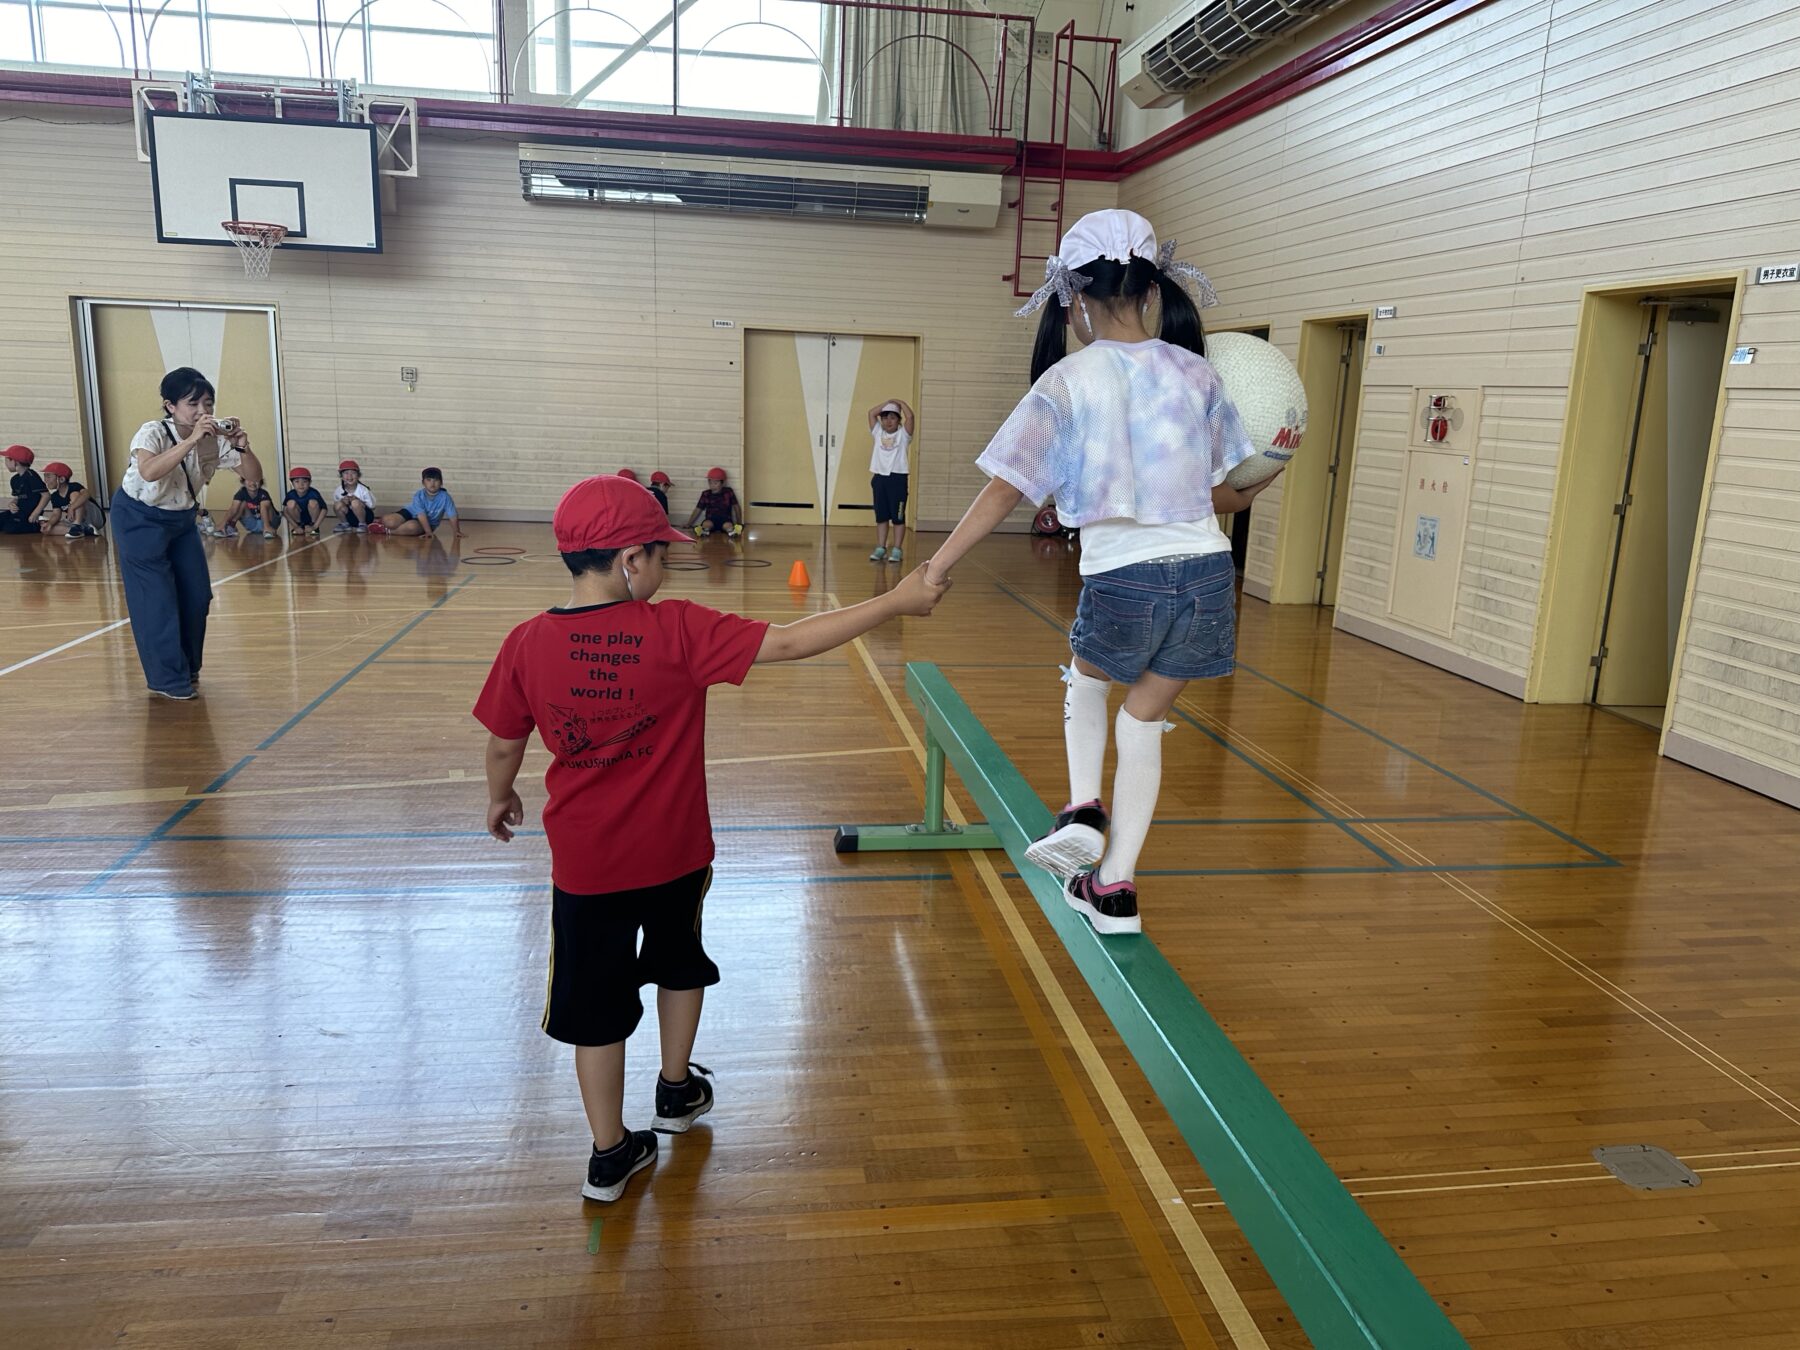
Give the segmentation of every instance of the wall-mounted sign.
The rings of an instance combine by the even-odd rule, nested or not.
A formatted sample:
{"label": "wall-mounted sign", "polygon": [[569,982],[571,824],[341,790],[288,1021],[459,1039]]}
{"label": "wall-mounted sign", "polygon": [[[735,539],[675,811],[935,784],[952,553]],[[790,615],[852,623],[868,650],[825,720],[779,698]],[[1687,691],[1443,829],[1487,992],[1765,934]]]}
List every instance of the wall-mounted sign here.
{"label": "wall-mounted sign", "polygon": [[1414,556],[1429,561],[1436,561],[1439,518],[1420,515],[1416,519],[1415,538],[1413,550]]}
{"label": "wall-mounted sign", "polygon": [[1730,365],[1746,365],[1754,363],[1757,350],[1755,346],[1740,346],[1733,349],[1730,359]]}
{"label": "wall-mounted sign", "polygon": [[1397,317],[1397,305],[1377,305],[1374,310],[1374,317],[1378,320],[1392,319]]}
{"label": "wall-mounted sign", "polygon": [[1765,265],[1758,268],[1755,279],[1756,284],[1765,284],[1800,281],[1800,263],[1791,262],[1779,264]]}
{"label": "wall-mounted sign", "polygon": [[715,318],[712,322],[713,329],[731,329],[735,327],[735,321],[728,319],[719,319]]}

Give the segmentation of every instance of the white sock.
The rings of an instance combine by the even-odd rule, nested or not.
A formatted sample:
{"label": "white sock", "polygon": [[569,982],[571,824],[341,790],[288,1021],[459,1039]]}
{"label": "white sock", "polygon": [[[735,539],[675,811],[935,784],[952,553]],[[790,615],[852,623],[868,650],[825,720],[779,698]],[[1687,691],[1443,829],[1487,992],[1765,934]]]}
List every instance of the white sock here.
{"label": "white sock", "polygon": [[1117,753],[1108,848],[1096,875],[1101,886],[1131,880],[1153,818],[1159,793],[1162,762],[1163,721],[1141,722],[1121,708],[1114,723]]}
{"label": "white sock", "polygon": [[1111,682],[1107,679],[1090,677],[1070,667],[1065,674],[1066,689],[1064,702],[1065,742],[1069,768],[1070,804],[1081,804],[1099,799],[1107,737],[1107,705]]}

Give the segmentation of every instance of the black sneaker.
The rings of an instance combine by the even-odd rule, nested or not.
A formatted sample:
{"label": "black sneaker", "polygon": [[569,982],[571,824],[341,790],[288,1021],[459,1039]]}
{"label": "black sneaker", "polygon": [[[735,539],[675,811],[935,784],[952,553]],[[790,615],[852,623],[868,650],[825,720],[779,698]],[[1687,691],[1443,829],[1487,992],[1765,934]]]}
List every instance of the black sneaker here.
{"label": "black sneaker", "polygon": [[1025,853],[1026,860],[1064,878],[1093,867],[1103,857],[1105,832],[1109,825],[1109,817],[1102,803],[1097,799],[1086,803],[1069,805],[1057,816],[1054,830],[1029,845]]}
{"label": "black sneaker", "polygon": [[603,1152],[595,1148],[590,1157],[587,1180],[582,1189],[585,1198],[603,1202],[613,1202],[621,1197],[631,1176],[655,1162],[658,1151],[658,1142],[651,1131],[634,1131],[617,1145]]}
{"label": "black sneaker", "polygon": [[1136,890],[1132,882],[1120,882],[1102,886],[1097,882],[1093,873],[1085,872],[1069,878],[1064,887],[1065,898],[1070,906],[1086,916],[1097,933],[1110,935],[1142,932]]}
{"label": "black sneaker", "polygon": [[690,1063],[688,1076],[682,1084],[670,1084],[659,1075],[655,1093],[655,1115],[652,1121],[652,1129],[662,1133],[674,1134],[685,1133],[698,1117],[709,1112],[714,1105],[714,1091],[710,1080],[713,1072],[698,1063]]}

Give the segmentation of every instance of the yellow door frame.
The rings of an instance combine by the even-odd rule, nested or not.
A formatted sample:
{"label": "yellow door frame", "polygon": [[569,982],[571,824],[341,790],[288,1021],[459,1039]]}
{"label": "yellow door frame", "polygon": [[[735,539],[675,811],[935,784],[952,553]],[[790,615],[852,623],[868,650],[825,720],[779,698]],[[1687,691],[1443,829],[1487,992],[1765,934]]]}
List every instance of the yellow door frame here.
{"label": "yellow door frame", "polygon": [[[1622,477],[1636,392],[1637,361],[1617,361],[1619,350],[1634,351],[1643,327],[1641,299],[1730,290],[1733,298],[1726,329],[1728,351],[1737,333],[1744,298],[1745,272],[1693,274],[1584,287],[1557,471],[1525,697],[1527,702],[1580,703],[1587,701],[1592,658],[1599,631],[1614,538],[1612,518]],[[1663,726],[1664,738],[1676,704],[1694,591],[1717,463],[1727,387],[1721,378],[1707,453],[1695,541],[1691,554]]]}
{"label": "yellow door frame", "polygon": [[[1336,335],[1339,324],[1362,322],[1364,330],[1364,370],[1358,375],[1366,377],[1368,330],[1374,318],[1367,309],[1306,317],[1302,321],[1296,365],[1308,396],[1308,441],[1282,477],[1273,575],[1268,599],[1275,604],[1316,604],[1321,533],[1330,487],[1330,441],[1335,429],[1319,415],[1322,408],[1334,407],[1341,342]],[[1367,379],[1359,378],[1356,397],[1343,409],[1351,445],[1354,449]],[[1346,496],[1346,525],[1350,498]],[[1330,342],[1320,340],[1330,333]]]}

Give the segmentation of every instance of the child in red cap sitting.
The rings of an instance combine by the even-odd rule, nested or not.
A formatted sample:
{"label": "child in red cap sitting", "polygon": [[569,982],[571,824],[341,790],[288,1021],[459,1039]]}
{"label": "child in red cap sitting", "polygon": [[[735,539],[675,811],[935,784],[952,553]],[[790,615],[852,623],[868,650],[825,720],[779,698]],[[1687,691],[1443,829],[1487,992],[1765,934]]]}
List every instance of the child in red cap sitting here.
{"label": "child in red cap sitting", "polygon": [[686,527],[694,532],[696,538],[704,539],[708,535],[722,532],[735,539],[742,531],[742,511],[735,492],[726,485],[726,471],[718,466],[707,471],[708,488],[700,496]]}
{"label": "child in red cap sitting", "polygon": [[[534,729],[551,753],[543,820],[552,858],[553,901],[550,973],[542,1028],[554,1039],[575,1046],[576,1073],[594,1142],[582,1195],[606,1202],[620,1198],[630,1176],[655,1161],[658,1133],[683,1133],[714,1104],[709,1069],[689,1063],[706,989],[720,974],[702,946],[702,905],[711,882],[714,847],[706,791],[704,727],[708,687],[743,682],[753,664],[804,659],[845,644],[892,617],[929,614],[944,593],[916,571],[888,594],[776,627],[678,599],[649,603],[663,582],[666,545],[684,541],[642,486],[609,474],[579,482],[562,498],[552,522],[557,547],[574,580],[568,604],[528,619],[505,638],[473,713],[491,733],[486,755],[489,832],[507,842],[525,815],[514,786]],[[623,1122],[625,1043],[644,1013],[638,989],[656,984],[661,1062],[651,1130],[631,1132]]]}
{"label": "child in red cap sitting", "polygon": [[36,517],[46,493],[45,481],[32,467],[35,457],[33,451],[22,445],[12,445],[1,452],[11,473],[9,487],[10,499],[0,499],[0,533],[13,534],[39,533],[39,526]]}
{"label": "child in red cap sitting", "polygon": [[85,486],[74,480],[73,470],[65,463],[54,461],[47,464],[43,471],[46,493],[38,519],[40,531],[44,534],[79,538],[97,536],[102,522],[102,513]]}
{"label": "child in red cap sitting", "polygon": [[650,481],[650,490],[666,515],[669,509],[669,502],[667,491],[672,485],[672,480],[666,472],[659,470],[652,473]]}

